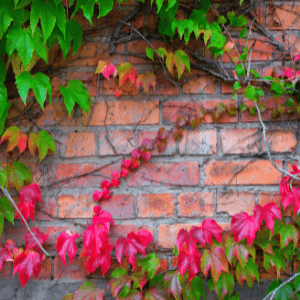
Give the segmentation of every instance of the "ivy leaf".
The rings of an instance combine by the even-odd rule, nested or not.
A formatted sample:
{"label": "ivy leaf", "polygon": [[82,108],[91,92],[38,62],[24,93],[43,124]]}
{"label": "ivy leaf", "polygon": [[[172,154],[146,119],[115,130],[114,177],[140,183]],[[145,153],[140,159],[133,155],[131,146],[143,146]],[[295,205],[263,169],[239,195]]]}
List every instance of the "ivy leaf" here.
{"label": "ivy leaf", "polygon": [[182,284],[182,278],[179,272],[180,271],[168,271],[164,276],[164,282],[167,287],[167,293],[169,297],[171,293],[174,296],[175,300],[181,300]]}
{"label": "ivy leaf", "polygon": [[38,55],[48,64],[48,60],[47,47],[43,43],[42,31],[37,27],[33,35],[30,26],[24,29],[22,28],[10,27],[7,33],[6,51],[9,57],[10,57],[13,51],[17,50],[21,58],[24,69],[31,61],[33,54],[34,49]]}
{"label": "ivy leaf", "polygon": [[44,159],[47,154],[49,149],[56,153],[56,149],[54,140],[53,139],[50,134],[46,131],[42,130],[41,132],[40,130],[36,138],[36,145],[39,151],[39,160],[40,162]]}
{"label": "ivy leaf", "polygon": [[167,50],[163,48],[159,48],[158,50],[157,48],[157,52],[160,57],[164,60],[164,57],[168,55],[167,51],[165,51]]}
{"label": "ivy leaf", "polygon": [[14,211],[8,199],[4,197],[1,197],[0,200],[0,235],[1,235],[3,228],[4,222],[4,218],[5,218],[11,223],[14,225]]}
{"label": "ivy leaf", "polygon": [[272,246],[274,245],[279,246],[279,242],[273,238],[271,237],[271,233],[269,230],[265,229],[259,231],[254,242],[256,244],[260,246],[264,252],[266,252],[270,254],[274,254]]}
{"label": "ivy leaf", "polygon": [[87,90],[81,81],[77,80],[70,80],[68,83],[67,87],[59,87],[60,92],[63,94],[64,98],[65,105],[69,115],[70,116],[75,104],[75,102],[78,103],[81,108],[88,114],[89,110],[89,98],[90,98],[89,94]]}
{"label": "ivy leaf", "polygon": [[30,170],[25,165],[20,162],[16,161],[18,162],[14,162],[10,170],[10,177],[12,178],[14,185],[19,192],[20,192],[22,188],[24,185],[24,181],[26,181],[30,183],[32,182],[32,176]]}
{"label": "ivy leaf", "polygon": [[154,61],[153,54],[154,54],[154,50],[152,48],[146,47],[146,53],[147,57],[153,61]]}
{"label": "ivy leaf", "polygon": [[238,81],[236,81],[233,86],[233,90],[237,90],[241,88],[240,82]]}
{"label": "ivy leaf", "polygon": [[127,62],[118,67],[117,70],[117,75],[119,75],[119,86],[122,86],[128,78],[130,81],[132,85],[136,79],[136,68],[133,68],[131,64]]}
{"label": "ivy leaf", "polygon": [[213,282],[210,278],[209,285],[209,289],[212,290],[214,289],[215,290],[217,294],[219,299],[223,299],[224,298],[226,294],[230,295],[233,293],[234,287],[234,280],[232,274],[229,274],[222,272],[218,281],[214,286]]}
{"label": "ivy leaf", "polygon": [[234,240],[236,241],[240,241],[245,238],[247,238],[247,241],[250,247],[255,238],[256,233],[258,229],[257,226],[256,222],[253,216],[249,216],[247,213],[243,212],[242,213],[234,215],[231,221],[231,231],[233,231]]}
{"label": "ivy leaf", "polygon": [[63,232],[58,236],[56,244],[57,255],[59,255],[62,261],[66,268],[65,253],[67,252],[70,258],[70,260],[71,264],[76,255],[77,251],[77,247],[75,241],[79,236],[79,234],[77,233],[73,233],[72,231],[68,230],[65,232]]}
{"label": "ivy leaf", "polygon": [[237,71],[237,75],[239,76],[243,76],[245,75],[245,71],[243,67],[242,63],[238,63],[240,64],[236,65],[235,70]]}
{"label": "ivy leaf", "polygon": [[116,297],[121,289],[127,288],[130,289],[131,285],[131,279],[129,275],[128,277],[128,273],[126,269],[122,268],[116,268],[111,274],[110,276],[111,278],[108,284],[108,287],[111,287],[111,289],[113,297]]}
{"label": "ivy leaf", "polygon": [[241,27],[247,24],[247,20],[243,15],[239,15],[241,16],[238,16],[236,22],[237,20],[237,27]]}
{"label": "ivy leaf", "polygon": [[280,94],[287,93],[286,89],[284,88],[284,84],[281,82],[279,78],[275,78],[272,82],[270,90],[273,91],[280,96],[282,95]]}
{"label": "ivy leaf", "polygon": [[16,84],[20,95],[25,105],[26,101],[30,87],[34,91],[36,98],[42,109],[44,109],[44,104],[46,99],[46,95],[47,91],[48,91],[50,98],[50,104],[52,99],[51,85],[50,80],[48,76],[40,72],[37,73],[33,75],[26,71],[20,74],[20,75],[16,77]]}
{"label": "ivy leaf", "polygon": [[23,288],[27,283],[32,274],[33,274],[35,278],[37,278],[41,270],[41,258],[39,253],[26,249],[26,250],[16,257],[13,262],[13,279],[16,272],[19,272],[19,277]]}
{"label": "ivy leaf", "polygon": [[277,247],[273,247],[273,249],[274,255],[264,252],[264,268],[265,268],[267,272],[269,272],[271,267],[275,267],[277,271],[277,279],[279,279],[281,269],[285,269],[286,265],[286,261],[287,262],[282,252]]}
{"label": "ivy leaf", "polygon": [[234,11],[228,13],[228,18],[230,22],[231,27],[233,28],[237,27],[237,19]]}
{"label": "ivy leaf", "polygon": [[243,38],[245,35],[247,31],[247,27],[244,27],[241,31],[239,35],[240,38]]}
{"label": "ivy leaf", "polygon": [[[25,249],[30,249],[38,252],[40,249],[39,245],[37,243],[30,232],[28,230],[24,235],[22,239],[25,239]],[[40,229],[37,228],[32,228],[32,231],[37,239],[41,245],[43,245],[49,236],[38,230]]]}
{"label": "ivy leaf", "polygon": [[149,93],[149,89],[152,84],[153,89],[155,89],[156,81],[155,75],[151,72],[147,72],[146,74],[138,75],[136,79],[136,85],[139,89],[142,84],[144,90],[148,95]]}
{"label": "ivy leaf", "polygon": [[255,278],[256,278],[259,283],[259,280],[258,267],[255,262],[252,258],[249,258],[247,263],[245,267],[242,267],[240,263],[237,264],[236,270],[237,280],[242,288],[244,280],[246,280],[248,284],[249,289],[251,289],[253,285]]}
{"label": "ivy leaf", "polygon": [[37,137],[37,134],[35,133],[30,133],[28,141],[28,148],[30,152],[33,156],[35,156],[35,152],[37,147],[36,141]]}
{"label": "ivy leaf", "polygon": [[8,139],[8,146],[6,152],[12,151],[14,148],[19,147],[20,154],[21,152],[22,154],[25,150],[27,145],[27,141],[28,137],[24,134],[21,132],[19,128],[15,126],[11,126],[5,131],[1,138],[0,143]]}
{"label": "ivy leaf", "polygon": [[142,267],[142,269],[144,272],[148,271],[148,280],[152,279],[159,268],[160,266],[160,260],[157,256],[156,253],[150,253],[146,258],[140,259],[137,262],[138,265]]}
{"label": "ivy leaf", "polygon": [[92,26],[92,18],[94,10],[94,3],[99,1],[95,0],[78,0],[74,11],[72,15],[72,18],[79,9],[80,8],[82,9],[84,17],[89,21]]}
{"label": "ivy leaf", "polygon": [[140,288],[142,291],[142,289],[147,282],[147,275],[144,271],[141,273],[136,273],[132,274],[132,277],[131,275],[133,282],[134,280],[133,288]]}
{"label": "ivy leaf", "polygon": [[4,34],[9,27],[12,21],[13,21],[13,17],[12,13],[13,9],[13,5],[12,5],[11,1],[2,1],[1,5],[0,6],[0,21],[1,19],[0,26],[0,39],[2,39]]}
{"label": "ivy leaf", "polygon": [[173,76],[174,76],[173,71],[174,65],[175,65],[177,69],[178,78],[179,80],[184,71],[186,66],[190,73],[190,64],[188,55],[181,50],[177,50],[175,54],[171,52],[167,54],[166,63],[167,68],[172,75]]}
{"label": "ivy leaf", "polygon": [[204,283],[202,279],[196,276],[190,281],[190,282],[183,285],[182,287],[183,289],[182,294],[184,299],[187,299],[200,300],[202,296],[204,300],[205,299],[205,292]]}
{"label": "ivy leaf", "polygon": [[[0,271],[2,270],[4,261],[13,261],[13,257],[11,251],[11,250],[8,246],[8,241],[12,241],[10,240],[8,240],[7,242],[6,240],[5,247],[2,247],[1,243],[0,246]],[[15,248],[15,245],[14,246]]]}
{"label": "ivy leaf", "polygon": [[[275,296],[273,299],[278,300],[284,300],[293,299],[294,293],[293,284],[294,283],[290,282],[288,283],[280,288],[280,289],[276,291]],[[282,282],[279,278],[278,282],[274,281],[271,283],[267,291],[267,295],[277,288],[281,283],[282,285]],[[275,283],[275,284],[272,283],[276,282]],[[299,299],[299,298],[300,297],[296,298]]]}
{"label": "ivy leaf", "polygon": [[297,242],[299,237],[297,229],[291,224],[283,224],[279,222],[276,222],[275,231],[274,229],[274,234],[280,234],[280,248],[286,247],[291,240],[292,242],[293,240],[295,248],[297,246]]}
{"label": "ivy leaf", "polygon": [[205,249],[202,256],[201,261],[201,268],[206,277],[207,277],[208,271],[211,269],[212,276],[215,284],[216,284],[220,277],[222,269],[225,273],[229,273],[229,268],[227,259],[225,255],[223,247],[219,246],[214,242],[213,246],[209,249]]}
{"label": "ivy leaf", "polygon": [[164,275],[162,274],[151,279],[149,288],[148,289],[144,296],[144,299],[147,300],[163,300],[167,299],[167,295],[164,289]]}
{"label": "ivy leaf", "polygon": [[82,299],[89,300],[95,299],[100,300],[104,300],[104,296],[105,292],[103,289],[98,289],[95,283],[91,282],[92,281],[88,281],[84,283],[77,289],[77,290],[72,298],[74,300],[84,300]]}
{"label": "ivy leaf", "polygon": [[255,100],[256,98],[255,99],[256,92],[254,86],[250,85],[247,87],[248,88],[244,90],[243,95],[247,98],[251,100]]}

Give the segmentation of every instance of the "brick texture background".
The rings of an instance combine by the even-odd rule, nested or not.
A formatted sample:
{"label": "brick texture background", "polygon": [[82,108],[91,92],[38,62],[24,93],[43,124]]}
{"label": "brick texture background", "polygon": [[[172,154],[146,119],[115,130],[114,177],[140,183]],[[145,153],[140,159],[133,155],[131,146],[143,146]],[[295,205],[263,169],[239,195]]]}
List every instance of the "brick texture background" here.
{"label": "brick texture background", "polygon": [[[27,152],[19,159],[32,170],[34,181],[42,187],[42,203],[38,205],[38,212],[30,227],[37,227],[49,235],[46,248],[52,255],[43,262],[42,271],[37,280],[55,282],[59,280],[70,283],[86,280],[85,261],[79,258],[82,243],[79,247],[76,258],[71,266],[67,255],[67,270],[56,255],[55,246],[57,235],[69,228],[83,233],[83,229],[79,224],[86,224],[86,218],[91,219],[95,203],[92,197],[93,191],[100,188],[101,181],[110,177],[113,170],[120,171],[121,159],[126,158],[135,147],[139,146],[144,138],[154,138],[158,129],[163,126],[167,128],[179,116],[188,114],[191,109],[202,107],[207,110],[213,110],[221,101],[235,106],[244,98],[240,93],[238,102],[230,101],[231,86],[200,71],[194,71],[192,79],[184,82],[182,92],[161,76],[157,74],[157,87],[148,94],[127,85],[124,96],[114,98],[114,92],[118,85],[117,79],[107,80],[94,73],[99,60],[105,60],[116,65],[128,61],[141,71],[153,70],[153,64],[150,60],[129,54],[145,54],[146,42],[136,41],[116,45],[116,55],[108,55],[108,44],[103,43],[107,34],[111,34],[117,21],[131,9],[134,1],[128,1],[100,20],[95,17],[93,27],[79,14],[75,18],[82,24],[85,34],[81,47],[73,58],[70,52],[65,62],[60,51],[54,46],[50,53],[54,99],[52,105],[46,104],[44,111],[36,120],[38,125],[52,133],[56,140],[57,153],[48,157],[40,164]],[[162,270],[173,267],[176,259],[171,254],[180,228],[190,229],[193,225],[200,226],[205,218],[215,219],[225,231],[229,231],[232,216],[243,211],[251,215],[254,206],[272,201],[280,204],[279,185],[282,176],[267,159],[258,117],[247,112],[239,113],[235,116],[224,115],[215,122],[210,115],[205,115],[205,122],[193,131],[185,129],[182,139],[176,142],[170,137],[166,150],[160,154],[155,151],[151,160],[133,172],[115,189],[111,200],[101,203],[102,209],[110,211],[116,224],[110,232],[110,241],[114,246],[118,237],[125,237],[129,232],[147,229],[153,234],[158,254],[163,260]],[[289,157],[299,154],[298,121],[297,116],[290,116],[288,124],[286,115],[271,122],[271,110],[283,100],[270,98],[263,100],[269,107],[262,115],[272,130],[267,134],[273,157],[278,166],[287,170]],[[88,116],[77,107],[69,118],[58,89],[59,85],[64,85],[71,79],[81,79],[95,101]],[[263,39],[256,43],[252,56],[253,66],[261,74],[265,75],[281,63],[280,59],[268,63],[274,56],[274,47]],[[293,35],[288,38],[297,42],[296,32],[300,29],[299,18],[285,10],[287,4],[275,10],[283,23],[281,29],[270,26],[267,16],[259,18],[279,40],[287,42],[285,29],[293,28]],[[17,95],[9,112],[8,125],[16,124],[26,132],[30,125],[30,120],[25,116],[17,120],[13,119],[24,106]],[[15,226],[6,225],[0,242],[12,237],[20,247],[24,245],[22,237],[26,230],[17,220]],[[156,27],[155,17],[146,10],[136,16],[132,23],[142,32]],[[112,270],[119,265],[114,257],[111,266],[104,279],[99,269],[93,274],[96,278],[103,278],[99,281],[104,287]],[[5,262],[0,279],[12,279],[12,263]],[[154,41],[156,47],[165,47],[169,51],[174,49],[172,44],[161,41]],[[267,279],[274,278],[260,268],[260,278]],[[195,49],[201,49],[199,41],[194,41]],[[266,12],[268,3],[263,2],[262,10]],[[129,270],[130,266],[124,257],[124,266]],[[224,54],[223,61],[230,64],[230,60]],[[187,79],[190,75],[186,70],[182,78]],[[294,11],[299,12],[300,6],[296,4]],[[1,145],[1,154],[5,151],[6,146]],[[241,45],[246,41],[235,38]],[[5,156],[1,155],[2,162],[6,162]],[[97,169],[93,174],[82,175]],[[147,247],[152,252],[153,243]],[[121,32],[129,32],[125,26]],[[41,62],[37,68],[44,67]],[[111,142],[107,142],[107,133]],[[158,67],[156,60],[154,68]]]}

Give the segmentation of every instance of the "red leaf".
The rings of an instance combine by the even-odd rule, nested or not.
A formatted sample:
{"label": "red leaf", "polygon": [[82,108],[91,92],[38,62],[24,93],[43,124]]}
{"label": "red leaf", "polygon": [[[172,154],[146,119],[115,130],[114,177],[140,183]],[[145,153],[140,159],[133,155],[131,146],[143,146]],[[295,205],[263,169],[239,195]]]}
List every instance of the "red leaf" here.
{"label": "red leaf", "polygon": [[57,239],[56,246],[57,251],[57,255],[59,255],[62,261],[66,268],[65,253],[67,252],[70,258],[70,260],[71,264],[76,255],[77,251],[77,247],[75,241],[79,236],[79,234],[77,233],[73,233],[72,231],[68,230],[66,232],[62,232]]}
{"label": "red leaf", "polygon": [[127,235],[127,239],[122,237],[117,240],[115,248],[115,251],[117,259],[121,265],[122,267],[122,258],[123,254],[126,256],[130,264],[132,264],[135,269],[135,255],[138,251],[144,255],[146,255],[145,250],[145,249],[147,245],[153,238],[150,232],[143,230],[136,234],[132,232]]}
{"label": "red leaf", "polygon": [[260,227],[263,220],[265,221],[267,227],[274,233],[273,231],[274,227],[274,222],[275,224],[274,218],[281,220],[282,216],[281,217],[281,212],[277,205],[273,202],[274,203],[269,203],[267,204],[263,207],[259,205],[256,205],[253,210],[254,214],[254,218],[257,224],[258,229],[260,230]]}
{"label": "red leaf", "polygon": [[143,151],[142,154],[142,158],[145,163],[150,160],[152,156],[152,152],[150,151]]}
{"label": "red leaf", "polygon": [[187,121],[185,117],[181,116],[177,119],[176,124],[178,127],[182,127],[186,125],[187,123]]}
{"label": "red leaf", "polygon": [[295,62],[299,60],[300,60],[300,55],[299,54],[295,56],[294,61]]}
{"label": "red leaf", "polygon": [[164,129],[166,128],[161,127],[158,131],[158,139],[163,140],[167,138],[169,134],[170,133],[166,130]]}
{"label": "red leaf", "polygon": [[159,153],[160,153],[166,149],[167,145],[167,140],[158,140],[157,143],[157,145]]}
{"label": "red leaf", "polygon": [[231,222],[231,231],[233,231],[234,240],[237,242],[237,241],[241,241],[242,239],[246,238],[248,243],[250,247],[255,238],[256,233],[258,229],[257,224],[253,216],[249,216],[247,213],[243,212],[242,213],[234,215]]}
{"label": "red leaf", "polygon": [[140,165],[140,161],[135,159],[131,159],[130,167],[133,169],[135,169],[139,167]]}
{"label": "red leaf", "polygon": [[121,164],[123,168],[128,169],[129,169],[131,162],[131,160],[122,160]]}
{"label": "red leaf", "polygon": [[182,128],[180,128],[174,127],[172,130],[173,136],[175,140],[176,141],[182,137],[183,133],[183,132]]}
{"label": "red leaf", "polygon": [[95,201],[99,201],[102,197],[103,193],[101,190],[101,192],[97,190],[95,190],[93,194],[93,198]]}
{"label": "red leaf", "polygon": [[136,160],[138,160],[140,158],[141,154],[141,152],[139,150],[135,149],[132,151],[132,158]]}
{"label": "red leaf", "polygon": [[110,74],[112,74],[114,78],[116,76],[117,70],[113,64],[109,64],[111,65],[107,65],[103,67],[102,72],[103,76],[107,79],[110,80]]}
{"label": "red leaf", "polygon": [[101,188],[104,189],[109,189],[111,187],[111,183],[106,179],[102,181],[101,184]]}
{"label": "red leaf", "polygon": [[9,141],[8,146],[6,152],[12,151],[15,147],[19,147],[19,149],[20,153],[24,152],[26,148],[27,144],[28,137],[24,134],[22,133],[18,127],[14,126],[7,128],[6,130],[2,136],[0,142],[1,143],[6,140],[8,139]]}
{"label": "red leaf", "polygon": [[106,189],[103,189],[102,194],[103,192],[102,196],[104,200],[109,200],[111,197],[110,191]]}
{"label": "red leaf", "polygon": [[28,186],[23,187],[21,191],[20,192],[20,198],[21,202],[31,202],[35,207],[35,200],[38,200],[36,201],[41,202],[41,192],[40,187],[36,184],[35,183]]}
{"label": "red leaf", "polygon": [[109,234],[110,227],[110,224],[111,222],[114,227],[115,225],[113,219],[110,213],[106,211],[103,210],[99,211],[97,210],[96,216],[95,214],[92,219],[92,224],[95,226],[99,225],[97,224],[102,224],[106,229]]}
{"label": "red leaf", "polygon": [[132,85],[135,82],[136,78],[136,68],[132,68],[131,64],[129,63],[124,63],[118,67],[119,81],[119,86],[122,86],[128,78],[130,81]]}
{"label": "red leaf", "polygon": [[153,146],[152,140],[151,142],[149,139],[144,139],[142,143],[142,146],[144,151],[151,150],[152,150]]}
{"label": "red leaf", "polygon": [[[30,202],[22,202],[17,205],[21,213],[27,222],[28,218],[30,218],[32,222],[35,214],[35,206]],[[24,220],[23,222],[23,217],[22,219],[17,211],[15,213],[15,218],[16,218],[20,217],[21,221],[24,226],[26,226]]]}
{"label": "red leaf", "polygon": [[117,89],[115,91],[115,96],[116,98],[120,97],[123,93],[121,90]]}
{"label": "red leaf", "polygon": [[112,179],[111,181],[111,185],[116,188],[117,187],[118,187],[120,183],[119,180],[115,179]]}
{"label": "red leaf", "polygon": [[116,180],[120,179],[120,173],[115,171],[113,171],[112,174],[113,179],[117,179]]}
{"label": "red leaf", "polygon": [[5,247],[11,251],[16,247],[16,242],[14,242],[14,241],[10,239],[5,242]]}
{"label": "red leaf", "polygon": [[[25,239],[25,249],[31,248],[33,250],[37,252],[41,251],[40,250],[40,248],[36,241],[34,239],[32,235],[28,230],[24,235],[22,239]],[[41,233],[38,228],[32,228],[31,230],[41,245],[43,246],[44,243],[47,239],[49,235],[45,235],[42,231]]]}
{"label": "red leaf", "polygon": [[87,275],[93,272],[101,265],[102,275],[104,277],[111,264],[111,257],[110,253],[114,247],[109,244],[107,244],[102,247],[100,251],[95,257],[91,256],[88,257],[86,263]]}
{"label": "red leaf", "polygon": [[191,253],[184,247],[183,246],[179,252],[179,253],[177,265],[180,272],[183,278],[184,278],[184,274],[186,270],[188,270],[189,276],[188,282],[194,278],[198,271],[200,272],[200,261],[201,257],[198,251],[197,250],[192,253]]}
{"label": "red leaf", "polygon": [[14,259],[13,266],[13,279],[16,272],[19,272],[19,277],[22,284],[22,289],[25,286],[32,274],[37,278],[41,270],[41,258],[39,253],[27,249]]}
{"label": "red leaf", "polygon": [[121,177],[127,177],[129,173],[129,170],[124,168],[121,170],[120,176],[121,174]]}
{"label": "red leaf", "polygon": [[13,257],[11,252],[9,248],[5,246],[6,247],[2,247],[2,245],[0,245],[0,272],[2,269],[4,261],[13,261]]}

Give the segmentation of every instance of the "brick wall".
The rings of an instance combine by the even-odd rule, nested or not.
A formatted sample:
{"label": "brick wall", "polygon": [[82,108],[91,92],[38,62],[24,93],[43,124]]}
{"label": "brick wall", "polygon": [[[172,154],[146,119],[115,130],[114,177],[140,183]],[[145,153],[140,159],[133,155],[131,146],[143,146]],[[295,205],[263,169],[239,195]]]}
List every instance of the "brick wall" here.
{"label": "brick wall", "polygon": [[[170,124],[179,116],[188,114],[190,110],[199,107],[212,111],[221,101],[236,106],[244,97],[240,93],[238,101],[230,101],[232,89],[229,84],[195,69],[190,75],[186,70],[182,80],[192,77],[184,83],[181,91],[165,79],[161,73],[157,74],[157,87],[148,94],[128,85],[124,88],[125,94],[119,98],[114,98],[114,92],[118,85],[117,78],[109,81],[94,73],[99,60],[105,60],[116,65],[128,61],[143,72],[160,68],[157,60],[154,64],[148,59],[129,54],[145,54],[146,42],[134,41],[117,45],[115,55],[108,55],[109,46],[104,41],[106,36],[112,32],[117,20],[131,10],[132,0],[110,13],[107,18],[95,19],[92,28],[80,14],[76,17],[85,31],[84,42],[74,57],[69,54],[64,62],[62,53],[54,46],[50,53],[51,70],[50,74],[55,98],[52,105],[47,104],[43,113],[36,117],[36,124],[52,133],[56,140],[57,154],[48,156],[41,165],[27,151],[20,159],[32,170],[34,181],[41,186],[43,196],[34,221],[30,225],[38,228],[49,235],[46,248],[52,256],[42,262],[42,270],[35,284],[31,282],[22,291],[16,274],[15,286],[19,289],[15,300],[34,289],[39,290],[46,280],[54,291],[64,281],[66,285],[52,299],[56,299],[68,292],[74,292],[81,281],[86,280],[85,262],[77,257],[71,266],[67,255],[67,270],[63,265],[60,258],[56,257],[55,245],[58,235],[67,229],[72,229],[80,233],[84,230],[79,224],[86,224],[86,218],[91,219],[95,202],[92,197],[93,191],[99,188],[102,180],[110,177],[113,170],[119,171],[121,159],[125,157],[146,138],[154,138],[159,127],[170,128]],[[110,243],[115,246],[117,238],[145,228],[151,232],[158,247],[157,253],[163,260],[162,270],[173,267],[176,259],[171,254],[180,228],[190,229],[194,225],[199,227],[205,218],[213,218],[225,231],[229,231],[232,216],[237,213],[246,212],[251,215],[254,206],[272,201],[280,202],[278,186],[282,176],[268,160],[262,138],[261,127],[257,116],[253,116],[248,112],[240,112],[234,116],[224,115],[215,122],[208,113],[205,117],[205,122],[194,131],[184,130],[182,139],[176,142],[170,137],[166,150],[160,154],[155,151],[151,160],[129,175],[114,192],[113,197],[108,201],[100,203],[103,209],[110,212],[116,224],[110,232]],[[299,153],[298,140],[298,120],[296,115],[282,117],[271,121],[272,109],[284,101],[270,97],[262,100],[267,104],[267,111],[261,115],[271,128],[268,135],[272,155],[277,165],[286,169],[290,167],[288,158]],[[72,79],[82,80],[95,101],[88,116],[77,108],[69,118],[58,88]],[[285,10],[290,4],[286,4],[276,11],[282,22],[282,28],[269,26],[268,15],[258,14],[261,22],[281,41],[287,45],[288,41],[296,41],[294,53],[298,51],[297,32],[300,28],[298,16]],[[262,75],[268,75],[283,62],[280,58],[276,60],[276,52],[270,43],[263,38],[256,44],[252,55],[253,67]],[[31,124],[28,115],[17,116],[24,107],[17,95],[9,112],[8,126],[15,124],[26,132]],[[156,28],[155,17],[146,9],[131,22],[143,33]],[[25,245],[21,238],[27,230],[16,220],[16,226],[6,225],[0,242],[12,237],[20,246]],[[4,268],[0,274],[1,279],[10,279],[12,275],[12,264],[5,261]],[[114,257],[106,278],[95,281],[104,287],[112,270],[119,265]],[[154,40],[155,47],[165,47],[169,52],[177,45]],[[193,41],[190,46],[199,53],[202,45],[200,41]],[[260,279],[275,278],[264,272],[261,262]],[[268,1],[259,8],[258,12],[267,13]],[[2,161],[7,162],[4,153],[6,146],[1,145]],[[292,34],[286,34],[284,30],[292,27]],[[230,60],[224,56],[222,60],[230,66]],[[100,278],[102,273],[97,270],[93,275]],[[39,113],[38,105],[33,105],[34,112]],[[12,85],[9,94],[14,95],[15,91]],[[124,267],[131,267],[124,258]],[[300,6],[296,5],[293,11],[299,11]],[[78,256],[83,246],[79,245]],[[129,32],[126,27],[121,32]],[[237,38],[241,45],[245,42]],[[105,138],[108,133],[110,143]],[[152,244],[147,249],[153,251]],[[10,291],[8,284],[4,290]],[[253,32],[254,38],[260,36]],[[38,69],[45,67],[40,63]],[[18,204],[17,192],[15,199]]]}

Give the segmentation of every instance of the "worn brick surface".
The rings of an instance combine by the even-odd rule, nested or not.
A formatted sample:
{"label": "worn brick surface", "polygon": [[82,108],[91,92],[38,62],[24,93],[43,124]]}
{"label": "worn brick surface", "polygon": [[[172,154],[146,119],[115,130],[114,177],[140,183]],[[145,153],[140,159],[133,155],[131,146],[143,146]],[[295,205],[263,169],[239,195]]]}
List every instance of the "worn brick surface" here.
{"label": "worn brick surface", "polygon": [[62,262],[60,257],[56,256],[54,259],[54,279],[61,280],[85,280],[86,272],[86,258],[83,258],[75,257],[71,265],[70,260],[68,256],[66,254],[65,260],[66,258],[67,269]]}

